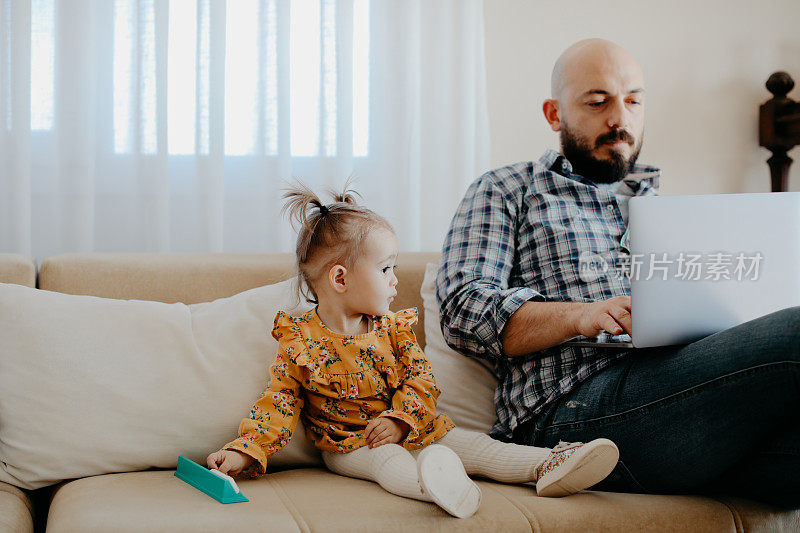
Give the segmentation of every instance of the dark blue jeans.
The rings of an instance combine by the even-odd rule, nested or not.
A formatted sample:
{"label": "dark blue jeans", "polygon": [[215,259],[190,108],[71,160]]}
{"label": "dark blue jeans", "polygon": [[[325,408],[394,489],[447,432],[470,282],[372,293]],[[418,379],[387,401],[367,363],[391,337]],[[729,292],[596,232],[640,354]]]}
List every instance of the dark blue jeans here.
{"label": "dark blue jeans", "polygon": [[514,441],[549,448],[562,441],[586,441],[601,437],[611,438],[620,448],[620,462],[614,472],[596,489],[627,492],[676,493],[721,493],[735,494],[790,507],[800,507],[800,306],[776,312],[686,345],[633,350],[630,355],[584,381],[535,420],[517,429]]}

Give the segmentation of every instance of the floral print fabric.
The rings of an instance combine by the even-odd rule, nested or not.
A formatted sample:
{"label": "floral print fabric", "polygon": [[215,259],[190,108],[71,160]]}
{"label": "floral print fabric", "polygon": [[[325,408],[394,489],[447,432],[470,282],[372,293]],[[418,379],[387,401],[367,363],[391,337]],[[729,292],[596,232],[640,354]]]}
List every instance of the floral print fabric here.
{"label": "floral print fabric", "polygon": [[366,445],[363,435],[367,423],[375,417],[391,417],[405,422],[411,427],[406,439],[399,444],[410,450],[419,449],[442,437],[454,426],[445,415],[437,415],[435,407],[440,391],[436,386],[431,366],[415,339],[411,326],[417,322],[417,309],[408,309],[374,318],[372,331],[361,335],[344,335],[334,332],[325,326],[314,309],[297,318],[280,311],[275,319],[272,335],[279,343],[278,355],[270,369],[271,383],[239,426],[239,437],[222,448],[249,454],[258,462],[253,465],[261,474],[266,471],[267,458],[287,444],[301,415],[308,435],[319,450],[345,453]]}

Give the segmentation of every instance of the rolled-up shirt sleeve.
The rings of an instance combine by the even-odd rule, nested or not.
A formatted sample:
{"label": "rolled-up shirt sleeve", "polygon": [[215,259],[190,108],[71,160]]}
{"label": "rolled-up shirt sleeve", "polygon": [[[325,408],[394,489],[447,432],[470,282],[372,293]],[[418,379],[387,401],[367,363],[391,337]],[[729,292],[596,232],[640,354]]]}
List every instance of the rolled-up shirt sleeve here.
{"label": "rolled-up shirt sleeve", "polygon": [[448,345],[466,355],[485,359],[495,364],[506,360],[500,336],[509,318],[526,302],[531,300],[544,301],[545,297],[534,289],[523,287],[510,287],[509,282],[515,262],[520,209],[513,195],[496,181],[492,173],[483,175],[471,185],[456,212],[443,245],[441,262],[436,282],[436,293],[440,308],[440,321],[443,334]]}

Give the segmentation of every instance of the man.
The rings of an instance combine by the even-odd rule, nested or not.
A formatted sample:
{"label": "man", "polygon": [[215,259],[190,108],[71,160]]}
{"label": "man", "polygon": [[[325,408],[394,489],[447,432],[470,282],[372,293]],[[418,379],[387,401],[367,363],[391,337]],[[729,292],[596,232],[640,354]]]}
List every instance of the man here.
{"label": "man", "polygon": [[744,495],[793,506],[800,505],[800,322],[800,307],[780,311],[687,345],[637,349],[564,346],[562,342],[579,335],[631,332],[630,280],[617,274],[580,276],[580,253],[627,255],[627,204],[629,197],[657,194],[660,171],[636,163],[643,139],[645,92],[642,70],[624,49],[608,41],[593,39],[571,45],[556,62],[552,78],[552,96],[542,108],[550,127],[560,135],[561,153],[549,150],[536,162],[520,163],[486,173],[471,185],[457,211],[445,241],[437,286],[442,330],[449,344],[466,355],[483,358],[495,365],[500,380],[494,397],[498,419],[492,430],[493,436],[540,447],[607,436],[618,444],[622,456],[616,471],[600,488],[640,492],[695,492],[725,487]]}

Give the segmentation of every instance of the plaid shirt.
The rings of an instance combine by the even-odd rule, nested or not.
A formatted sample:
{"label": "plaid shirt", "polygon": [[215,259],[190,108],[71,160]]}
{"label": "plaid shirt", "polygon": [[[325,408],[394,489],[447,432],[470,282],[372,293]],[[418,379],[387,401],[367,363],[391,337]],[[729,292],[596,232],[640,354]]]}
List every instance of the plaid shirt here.
{"label": "plaid shirt", "polygon": [[660,170],[638,164],[623,181],[612,186],[597,185],[584,177],[573,173],[570,163],[558,152],[549,149],[537,162],[522,162],[486,173],[471,185],[457,210],[444,243],[436,290],[441,310],[441,325],[444,336],[450,346],[466,355],[488,360],[499,374],[495,402],[498,419],[492,430],[492,435],[510,438],[517,426],[532,419],[546,407],[587,378],[629,352],[624,349],[567,346],[563,344],[524,356],[505,357],[500,334],[511,315],[526,301],[591,302],[630,294],[629,279],[612,269],[608,274],[582,275],[579,268],[581,253],[592,253],[617,260],[627,255],[627,200],[632,196],[657,195]]}

